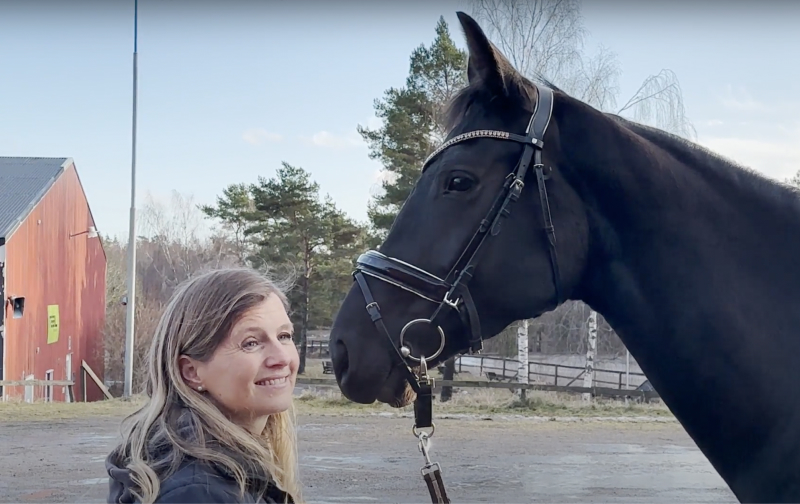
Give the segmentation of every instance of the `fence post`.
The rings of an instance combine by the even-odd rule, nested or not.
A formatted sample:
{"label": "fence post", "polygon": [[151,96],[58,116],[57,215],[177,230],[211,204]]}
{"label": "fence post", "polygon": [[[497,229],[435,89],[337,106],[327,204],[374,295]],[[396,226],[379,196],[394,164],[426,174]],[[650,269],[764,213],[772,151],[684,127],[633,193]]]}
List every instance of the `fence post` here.
{"label": "fence post", "polygon": [[[588,338],[584,379],[584,387],[590,388],[593,387],[594,371],[594,363],[596,351],[597,333],[597,311],[591,310],[587,323],[588,329],[587,340]],[[591,401],[591,393],[584,393],[582,398],[586,401]]]}

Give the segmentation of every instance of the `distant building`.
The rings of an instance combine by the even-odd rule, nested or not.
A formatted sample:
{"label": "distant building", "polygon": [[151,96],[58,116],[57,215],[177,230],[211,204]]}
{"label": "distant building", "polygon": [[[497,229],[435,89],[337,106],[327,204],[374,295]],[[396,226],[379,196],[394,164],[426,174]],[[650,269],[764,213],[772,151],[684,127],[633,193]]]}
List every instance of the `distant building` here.
{"label": "distant building", "polygon": [[[84,385],[90,402],[102,398],[102,392],[91,379],[81,384],[81,362],[85,361],[102,381],[104,369],[103,329],[105,320],[106,256],[73,160],[69,158],[0,157],[0,296],[4,309],[0,311],[0,380],[75,380],[74,397],[80,402]],[[66,387],[0,386],[0,397],[35,400],[66,401]]]}

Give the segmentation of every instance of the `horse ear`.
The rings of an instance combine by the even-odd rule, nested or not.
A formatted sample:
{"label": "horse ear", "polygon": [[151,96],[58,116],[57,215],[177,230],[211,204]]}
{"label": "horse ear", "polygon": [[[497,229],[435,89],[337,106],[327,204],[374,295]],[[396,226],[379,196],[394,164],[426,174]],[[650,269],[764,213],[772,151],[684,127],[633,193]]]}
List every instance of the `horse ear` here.
{"label": "horse ear", "polygon": [[459,11],[457,15],[462,27],[467,43],[469,53],[467,74],[469,83],[473,84],[479,81],[496,93],[505,93],[505,85],[501,68],[499,55],[478,24],[474,19],[463,12]]}

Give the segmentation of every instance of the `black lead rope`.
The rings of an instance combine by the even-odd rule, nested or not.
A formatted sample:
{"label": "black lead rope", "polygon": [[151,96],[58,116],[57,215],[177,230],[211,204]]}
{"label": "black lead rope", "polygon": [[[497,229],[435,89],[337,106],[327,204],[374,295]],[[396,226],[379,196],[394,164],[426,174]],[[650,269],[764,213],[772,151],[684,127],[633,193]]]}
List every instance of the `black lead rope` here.
{"label": "black lead rope", "polygon": [[430,493],[431,499],[433,504],[448,504],[451,502],[446,492],[441,473],[441,468],[438,462],[431,462],[428,450],[428,439],[431,436],[424,432],[416,434],[419,440],[419,449],[422,452],[426,462],[422,468],[421,473]]}

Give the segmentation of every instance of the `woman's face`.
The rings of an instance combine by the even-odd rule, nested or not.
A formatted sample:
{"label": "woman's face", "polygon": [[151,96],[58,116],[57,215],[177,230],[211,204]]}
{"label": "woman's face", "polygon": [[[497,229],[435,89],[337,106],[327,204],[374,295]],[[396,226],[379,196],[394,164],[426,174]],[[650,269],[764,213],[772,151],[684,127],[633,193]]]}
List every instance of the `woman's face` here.
{"label": "woman's face", "polygon": [[268,416],[287,410],[291,405],[299,360],[298,353],[292,339],[292,324],[280,299],[272,294],[267,300],[251,309],[234,326],[229,334],[206,363],[191,360],[189,365],[181,363],[183,374],[190,386],[196,389],[200,386],[233,421],[254,433],[263,431]]}

